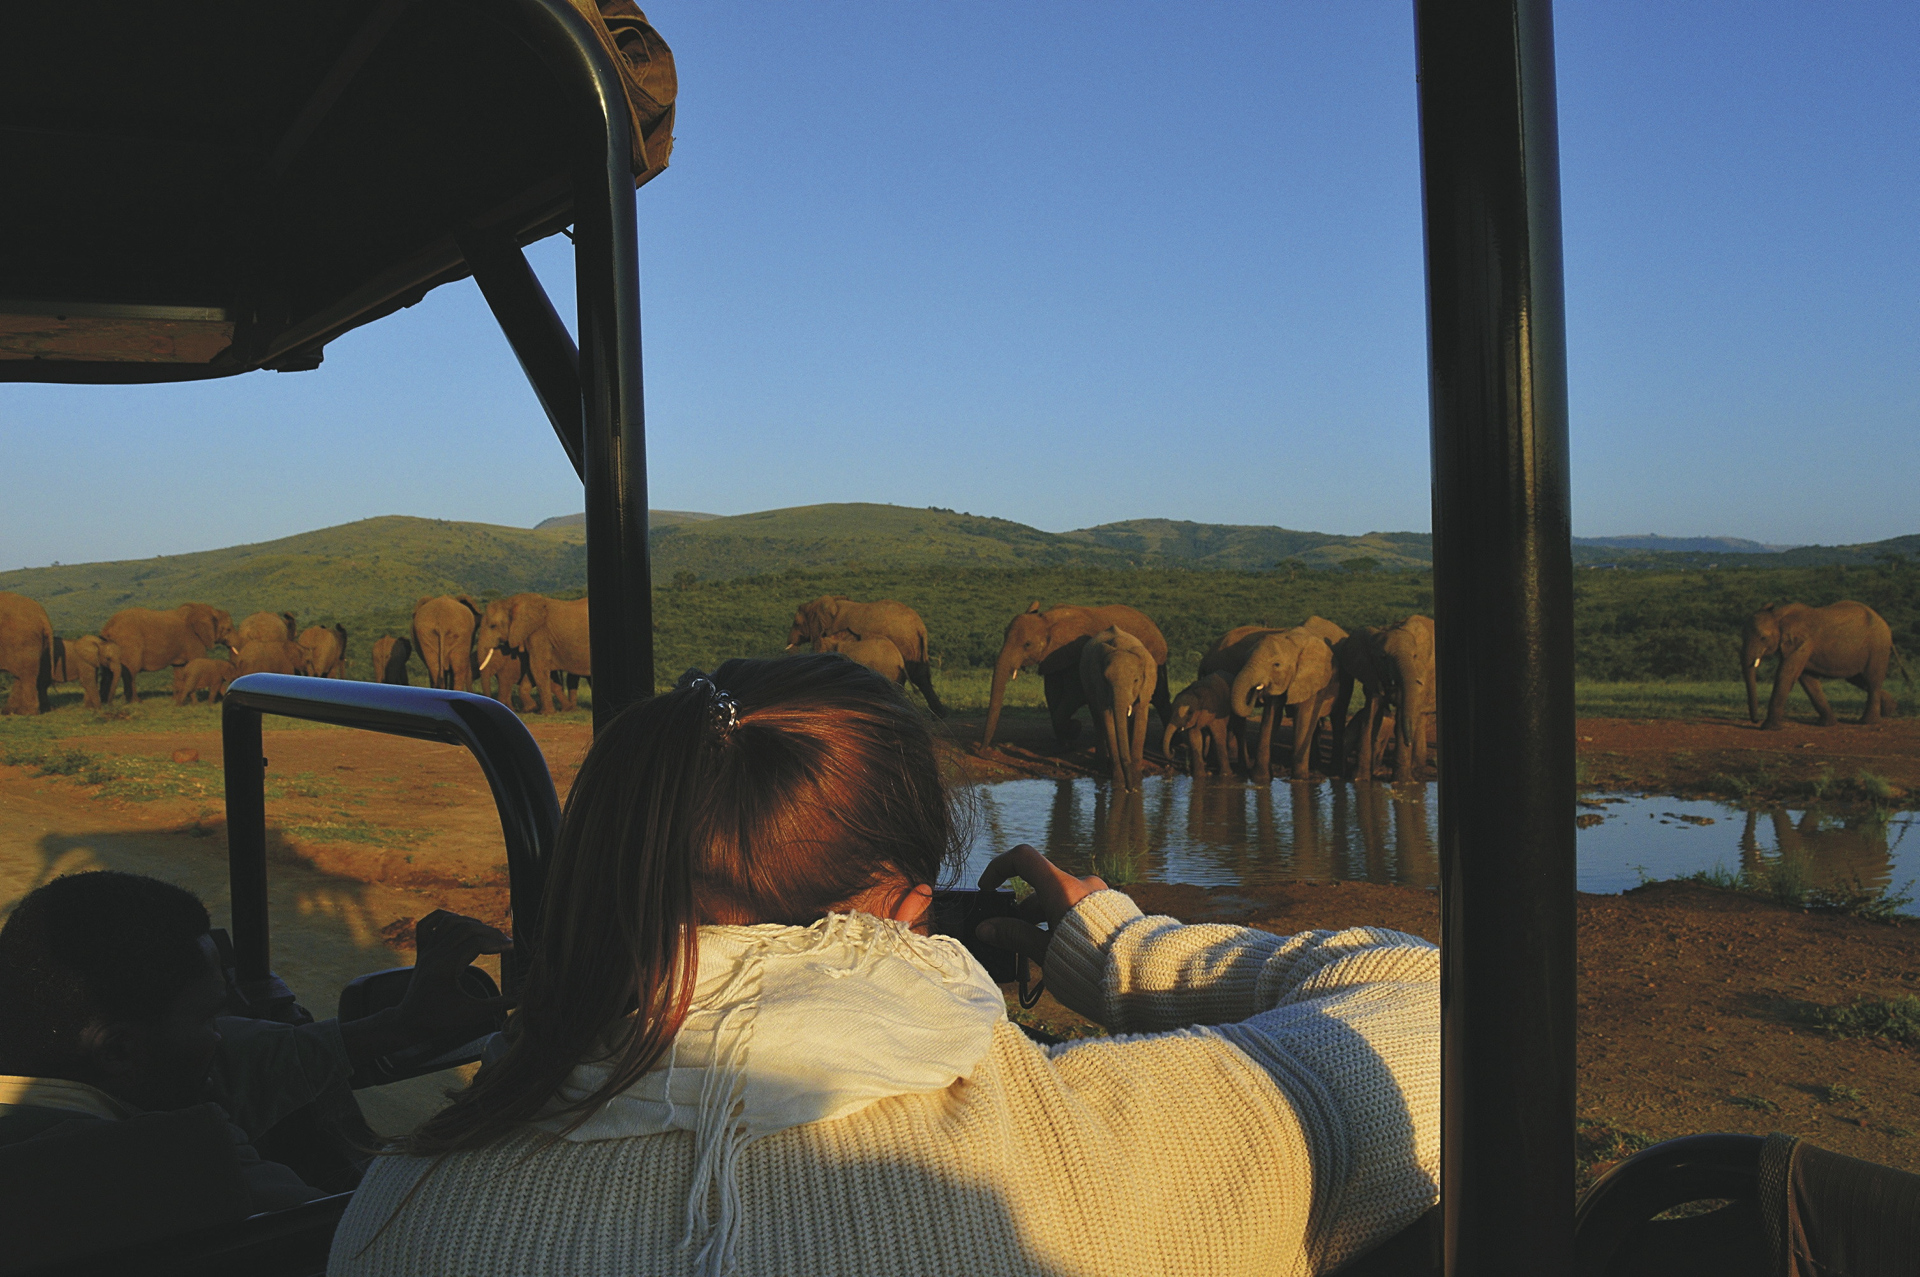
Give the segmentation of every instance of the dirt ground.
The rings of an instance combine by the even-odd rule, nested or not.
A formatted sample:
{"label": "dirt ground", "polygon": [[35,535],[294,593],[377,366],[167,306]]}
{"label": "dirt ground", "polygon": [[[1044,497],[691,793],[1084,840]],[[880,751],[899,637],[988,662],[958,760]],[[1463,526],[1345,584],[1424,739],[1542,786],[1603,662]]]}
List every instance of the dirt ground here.
{"label": "dirt ground", "polygon": [[[1580,897],[1580,1109],[1591,1162],[1601,1163],[1642,1141],[1703,1130],[1793,1131],[1840,1151],[1920,1171],[1920,1054],[1873,1040],[1833,1040],[1812,1025],[1810,1012],[1860,996],[1920,993],[1920,927],[1808,914],[1693,884],[1656,884],[1622,896]],[[266,730],[275,967],[319,1014],[329,1014],[339,986],[355,974],[408,961],[411,921],[439,906],[506,923],[505,857],[490,796],[472,758],[453,747],[341,730]],[[0,765],[0,910],[56,874],[100,866],[151,873],[196,889],[224,917],[227,885],[217,730],[64,736],[60,746],[166,770],[166,793],[136,802],[68,776],[35,776],[33,767]],[[1920,722],[1900,719],[1877,728],[1796,726],[1766,734],[1739,724],[1585,718],[1579,747],[1588,785],[1660,792],[1717,792],[1714,777],[1757,776],[1778,789],[1871,772],[1904,796],[1920,793]],[[1282,931],[1366,923],[1437,936],[1436,898],[1415,890],[1351,882],[1252,891],[1149,884],[1129,888],[1146,908],[1186,919],[1242,922]],[[1091,751],[1055,752],[1043,713],[1008,714],[1002,747],[982,756],[972,715],[949,720],[949,754],[956,776],[1089,775]],[[563,796],[590,738],[585,715],[528,720]],[[363,1093],[376,1127],[394,1131],[418,1119],[448,1077]],[[1093,1032],[1047,997],[1025,1018],[1057,1033]]]}

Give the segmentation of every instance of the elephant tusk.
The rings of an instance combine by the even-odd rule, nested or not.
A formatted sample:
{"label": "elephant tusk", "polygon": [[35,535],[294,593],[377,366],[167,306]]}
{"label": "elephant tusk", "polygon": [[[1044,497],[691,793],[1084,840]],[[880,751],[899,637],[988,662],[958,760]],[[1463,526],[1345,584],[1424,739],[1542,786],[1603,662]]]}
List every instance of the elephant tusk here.
{"label": "elephant tusk", "polygon": [[1009,678],[1009,682],[1016,681],[1020,672],[1020,668],[1016,667]]}
{"label": "elephant tusk", "polygon": [[792,652],[798,649],[799,644],[795,643],[790,643],[785,646],[784,651]]}
{"label": "elephant tusk", "polygon": [[495,649],[489,648],[483,658],[479,667],[480,671],[485,671],[493,656]]}

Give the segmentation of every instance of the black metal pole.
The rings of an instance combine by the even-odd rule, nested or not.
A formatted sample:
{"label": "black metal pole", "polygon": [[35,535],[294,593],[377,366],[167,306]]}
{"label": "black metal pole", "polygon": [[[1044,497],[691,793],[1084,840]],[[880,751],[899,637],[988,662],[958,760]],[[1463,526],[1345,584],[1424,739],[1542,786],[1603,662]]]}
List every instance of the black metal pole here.
{"label": "black metal pole", "polygon": [[585,470],[577,348],[522,251],[512,242],[463,238],[460,245],[476,282],[514,352],[577,474],[584,480]]}
{"label": "black metal pole", "polygon": [[620,710],[653,694],[652,588],[650,570],[639,295],[639,260],[629,110],[621,77],[582,16],[565,0],[494,0],[502,17],[548,66],[589,125],[588,143],[575,158],[573,194],[589,590],[594,722],[598,731]]}
{"label": "black metal pole", "polygon": [[1443,959],[1442,1194],[1447,1274],[1549,1276],[1573,1271],[1575,932],[1574,725],[1565,353],[1552,30],[1550,0],[1416,0],[1428,294],[1441,760],[1440,811]]}
{"label": "black metal pole", "polygon": [[271,973],[268,893],[266,866],[262,713],[227,700],[223,704],[222,725],[229,864],[231,932],[235,950],[235,978],[245,989],[266,981]]}

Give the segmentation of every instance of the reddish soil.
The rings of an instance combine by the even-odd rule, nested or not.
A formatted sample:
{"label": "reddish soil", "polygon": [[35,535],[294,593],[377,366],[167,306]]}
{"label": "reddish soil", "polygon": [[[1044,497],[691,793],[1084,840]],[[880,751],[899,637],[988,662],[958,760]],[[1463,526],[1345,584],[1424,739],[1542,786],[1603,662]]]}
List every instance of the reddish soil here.
{"label": "reddish soil", "polygon": [[[1802,913],[1750,898],[1687,884],[1657,884],[1623,896],[1580,897],[1580,1109],[1592,1162],[1626,1151],[1634,1141],[1706,1130],[1795,1131],[1837,1150],[1920,1171],[1920,1054],[1872,1040],[1834,1040],[1811,1024],[1810,1010],[1863,996],[1920,993],[1920,927]],[[277,966],[323,1010],[344,978],[397,961],[415,917],[440,906],[505,922],[504,858],[491,798],[471,757],[451,747],[339,730],[267,730],[271,822]],[[169,762],[182,750],[173,795],[148,802],[118,801],[74,780],[0,765],[0,909],[54,873],[101,865],[157,873],[193,886],[224,914],[225,859],[221,804],[196,790],[216,777],[221,748],[215,731],[75,737],[60,744],[104,757]],[[1920,722],[1898,719],[1879,728],[1794,726],[1775,734],[1729,723],[1588,719],[1579,728],[1589,784],[1673,792],[1718,774],[1763,775],[1778,787],[1804,783],[1824,766],[1843,779],[1866,769],[1910,794],[1920,792]],[[1143,884],[1129,889],[1146,909],[1187,919],[1241,922],[1280,931],[1370,923],[1437,937],[1436,898],[1414,890],[1350,882],[1255,890]],[[1008,716],[1005,745],[984,758],[960,743],[978,739],[965,714],[950,720],[954,772],[975,777],[1089,774],[1092,753],[1053,751],[1044,714]],[[589,740],[583,716],[529,721],[563,796]],[[1058,1032],[1096,1032],[1047,997],[1025,1018]]]}

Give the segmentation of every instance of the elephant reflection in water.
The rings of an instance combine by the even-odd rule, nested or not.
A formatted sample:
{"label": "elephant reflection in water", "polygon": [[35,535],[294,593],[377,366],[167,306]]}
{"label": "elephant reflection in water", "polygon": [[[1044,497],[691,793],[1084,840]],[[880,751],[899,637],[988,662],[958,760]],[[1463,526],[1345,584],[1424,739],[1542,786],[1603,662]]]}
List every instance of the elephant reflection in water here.
{"label": "elephant reflection in water", "polygon": [[1143,791],[1114,786],[1101,786],[1094,789],[1090,871],[1116,885],[1148,879],[1150,857],[1155,848],[1151,845]]}
{"label": "elephant reflection in water", "polygon": [[1892,884],[1893,864],[1886,816],[1874,812],[1843,818],[1809,809],[1795,822],[1789,809],[1775,807],[1764,813],[1773,831],[1773,848],[1770,856],[1760,843],[1758,831],[1763,812],[1748,810],[1740,844],[1742,868],[1748,876],[1762,880],[1773,867],[1783,862],[1795,862],[1809,885],[1872,892],[1884,891]]}
{"label": "elephant reflection in water", "polygon": [[[1366,881],[1427,888],[1437,885],[1437,867],[1424,785],[1399,791],[1382,786],[1359,785],[1351,787],[1352,829],[1364,857]],[[1335,837],[1343,833],[1336,790]]]}

